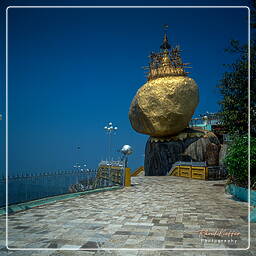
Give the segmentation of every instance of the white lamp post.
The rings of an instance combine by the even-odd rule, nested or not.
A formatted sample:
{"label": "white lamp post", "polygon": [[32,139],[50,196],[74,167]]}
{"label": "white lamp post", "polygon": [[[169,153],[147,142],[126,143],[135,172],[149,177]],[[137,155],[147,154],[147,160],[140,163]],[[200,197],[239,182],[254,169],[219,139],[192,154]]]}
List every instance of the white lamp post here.
{"label": "white lamp post", "polygon": [[115,134],[115,133],[118,129],[119,128],[115,126],[115,128],[112,123],[113,122],[109,122],[107,127],[106,125],[104,128],[104,129],[107,133],[109,138],[108,153],[109,161],[110,164],[111,158],[111,135],[114,134]]}

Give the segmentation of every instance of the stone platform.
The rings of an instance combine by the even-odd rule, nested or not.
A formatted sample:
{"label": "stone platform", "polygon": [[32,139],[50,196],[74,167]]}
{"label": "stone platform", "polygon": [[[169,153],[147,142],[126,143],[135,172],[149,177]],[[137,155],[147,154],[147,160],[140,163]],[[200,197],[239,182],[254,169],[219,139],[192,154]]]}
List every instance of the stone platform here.
{"label": "stone platform", "polygon": [[[53,203],[14,214],[9,216],[9,248],[33,248],[60,249],[56,251],[11,251],[7,251],[4,247],[4,236],[5,217],[1,216],[0,220],[1,234],[1,243],[0,256],[9,255],[15,256],[22,255],[45,255],[49,256],[66,255],[179,255],[228,255],[232,256],[241,255],[255,256],[256,223],[251,223],[251,249],[244,251],[234,251],[233,249],[248,247],[248,239],[247,204],[232,200],[230,195],[224,193],[224,181],[212,181],[196,180],[170,176],[152,177],[139,176],[131,178],[133,186],[118,190],[86,195]],[[215,231],[219,229],[241,233],[236,242],[211,242],[208,238],[207,242],[199,237],[198,231],[202,230]],[[181,250],[186,249],[218,249],[222,251],[165,251],[162,249],[173,250]],[[67,248],[89,250],[91,251],[62,251]],[[114,248],[125,248],[134,250],[123,250],[115,251]],[[102,247],[107,251],[99,251]],[[146,249],[156,249],[154,252]]]}

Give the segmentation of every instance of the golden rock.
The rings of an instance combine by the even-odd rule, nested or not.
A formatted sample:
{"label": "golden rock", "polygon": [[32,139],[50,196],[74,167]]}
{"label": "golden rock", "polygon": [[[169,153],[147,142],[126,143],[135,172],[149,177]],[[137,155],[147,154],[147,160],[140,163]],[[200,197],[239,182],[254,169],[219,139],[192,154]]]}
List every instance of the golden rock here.
{"label": "golden rock", "polygon": [[197,107],[199,100],[199,96],[198,87],[193,79],[186,76],[168,76],[150,80],[139,89],[132,101],[129,112],[129,118],[132,126],[137,132],[156,137],[163,137],[177,134],[186,128],[190,121],[196,107]]}

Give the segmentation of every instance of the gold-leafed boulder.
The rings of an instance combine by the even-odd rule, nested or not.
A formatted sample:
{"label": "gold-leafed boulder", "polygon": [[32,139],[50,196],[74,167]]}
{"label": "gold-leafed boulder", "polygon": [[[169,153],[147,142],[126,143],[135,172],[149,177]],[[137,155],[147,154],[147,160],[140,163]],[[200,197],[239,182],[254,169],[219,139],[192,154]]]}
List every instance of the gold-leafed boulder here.
{"label": "gold-leafed boulder", "polygon": [[194,80],[186,76],[170,76],[150,80],[138,90],[130,106],[129,114],[129,118],[132,126],[137,132],[150,135],[151,136],[159,137],[173,135],[177,134],[187,127],[196,107],[197,107],[199,99],[198,88]]}

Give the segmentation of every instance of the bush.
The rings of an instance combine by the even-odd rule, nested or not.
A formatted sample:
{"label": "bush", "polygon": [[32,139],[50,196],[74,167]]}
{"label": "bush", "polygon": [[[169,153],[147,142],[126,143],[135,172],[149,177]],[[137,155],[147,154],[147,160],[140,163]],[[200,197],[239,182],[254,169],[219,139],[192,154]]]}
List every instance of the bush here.
{"label": "bush", "polygon": [[[227,155],[225,158],[224,163],[227,169],[230,181],[235,184],[242,187],[248,187],[248,136],[241,136],[239,137],[234,137],[232,142],[228,149]],[[250,150],[251,156],[250,154],[251,186],[252,189],[256,189],[256,138],[251,137],[250,144]]]}

